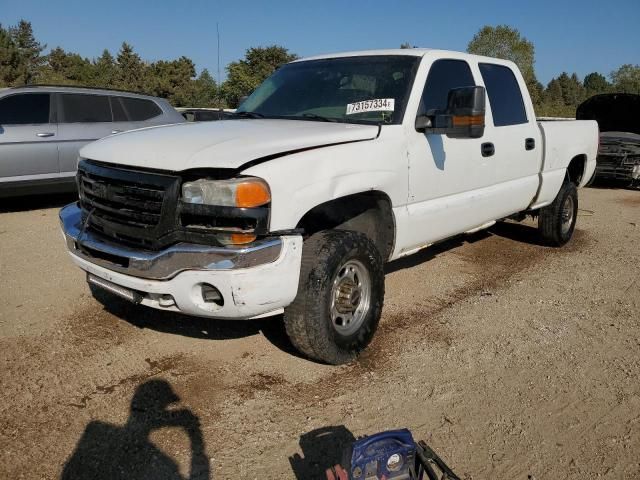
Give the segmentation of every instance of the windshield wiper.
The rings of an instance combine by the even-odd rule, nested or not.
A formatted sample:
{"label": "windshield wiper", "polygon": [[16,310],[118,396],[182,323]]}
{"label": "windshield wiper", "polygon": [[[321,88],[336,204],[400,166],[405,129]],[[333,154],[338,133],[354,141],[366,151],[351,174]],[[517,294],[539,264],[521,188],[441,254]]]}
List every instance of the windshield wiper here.
{"label": "windshield wiper", "polygon": [[245,118],[265,118],[265,115],[256,112],[246,111],[243,111],[239,112],[234,112],[234,115]]}
{"label": "windshield wiper", "polygon": [[338,122],[338,120],[334,118],[325,117],[320,115],[309,113],[304,113],[303,112],[302,117],[321,121],[330,122]]}

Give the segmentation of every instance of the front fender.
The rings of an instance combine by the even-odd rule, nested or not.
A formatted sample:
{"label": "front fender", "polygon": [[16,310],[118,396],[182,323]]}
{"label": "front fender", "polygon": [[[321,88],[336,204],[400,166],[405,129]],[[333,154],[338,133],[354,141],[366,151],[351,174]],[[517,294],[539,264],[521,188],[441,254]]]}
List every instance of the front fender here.
{"label": "front fender", "polygon": [[406,204],[408,192],[408,160],[400,138],[388,135],[374,140],[326,147],[280,157],[247,169],[242,174],[257,176],[266,180],[270,186],[272,197],[270,227],[271,231],[294,229],[302,217],[313,208],[323,203],[349,195],[374,190],[381,191],[388,195],[394,207]]}

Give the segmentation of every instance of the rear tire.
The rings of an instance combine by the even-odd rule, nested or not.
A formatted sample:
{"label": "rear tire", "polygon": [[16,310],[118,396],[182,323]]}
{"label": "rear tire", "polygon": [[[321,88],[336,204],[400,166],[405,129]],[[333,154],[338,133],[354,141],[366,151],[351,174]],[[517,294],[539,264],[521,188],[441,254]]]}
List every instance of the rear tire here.
{"label": "rear tire", "polygon": [[538,221],[538,230],[544,242],[549,245],[559,247],[565,245],[572,237],[575,227],[577,217],[578,205],[578,198],[576,185],[571,182],[565,181],[553,202],[549,205],[540,209]]}
{"label": "rear tire", "polygon": [[367,236],[357,232],[342,230],[328,230],[313,235],[304,242],[298,293],[292,304],[285,309],[284,319],[286,331],[292,343],[300,352],[313,359],[330,364],[340,364],[352,361],[370,342],[377,328],[382,309],[384,296],[384,280],[383,261],[377,248]]}

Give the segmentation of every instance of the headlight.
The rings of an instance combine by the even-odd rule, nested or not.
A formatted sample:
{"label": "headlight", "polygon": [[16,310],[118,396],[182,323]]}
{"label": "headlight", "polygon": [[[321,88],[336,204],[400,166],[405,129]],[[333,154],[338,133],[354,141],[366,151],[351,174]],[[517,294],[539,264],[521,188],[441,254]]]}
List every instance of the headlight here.
{"label": "headlight", "polygon": [[246,208],[257,207],[269,203],[271,199],[269,188],[266,182],[258,178],[250,177],[227,180],[210,180],[202,179],[182,184],[182,200],[187,203],[234,207],[242,207]]}

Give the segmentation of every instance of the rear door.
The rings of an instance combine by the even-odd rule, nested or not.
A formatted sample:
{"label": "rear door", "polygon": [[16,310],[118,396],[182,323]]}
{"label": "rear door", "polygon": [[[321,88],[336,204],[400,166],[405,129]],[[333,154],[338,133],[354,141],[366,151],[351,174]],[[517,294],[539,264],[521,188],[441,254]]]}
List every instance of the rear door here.
{"label": "rear door", "polygon": [[[483,189],[495,183],[496,177],[493,163],[490,158],[483,156],[482,149],[485,138],[451,138],[443,134],[419,132],[412,128],[408,135],[409,175],[409,213],[411,224],[410,237],[403,242],[405,251],[473,228],[481,224],[489,213],[475,207],[474,199]],[[411,122],[415,121],[416,116],[446,109],[449,91],[454,88],[479,85],[469,62],[462,59],[436,59],[431,65],[424,85],[419,110],[411,113]]]}
{"label": "rear door", "polygon": [[538,189],[542,158],[542,148],[541,133],[533,116],[532,112],[528,114],[522,91],[527,88],[524,82],[520,84],[512,69],[505,65],[479,62],[478,66],[487,94],[488,111],[492,113],[486,117],[487,128],[484,142],[493,144],[496,152],[489,158],[494,170],[494,180],[500,189],[496,192],[500,197],[500,202],[507,210],[507,214],[525,209],[532,201]]}
{"label": "rear door", "polygon": [[27,93],[17,93],[0,98],[0,179],[5,181],[18,180],[26,180],[30,178],[13,178],[37,176],[34,179],[58,173],[58,153],[57,146],[58,132],[53,113],[51,97],[49,93],[32,92]]}
{"label": "rear door", "polygon": [[77,162],[79,149],[88,143],[112,134],[114,130],[113,118],[109,96],[102,94],[78,93],[57,93],[58,115],[58,131],[60,140],[59,155],[60,172],[76,172]]}

